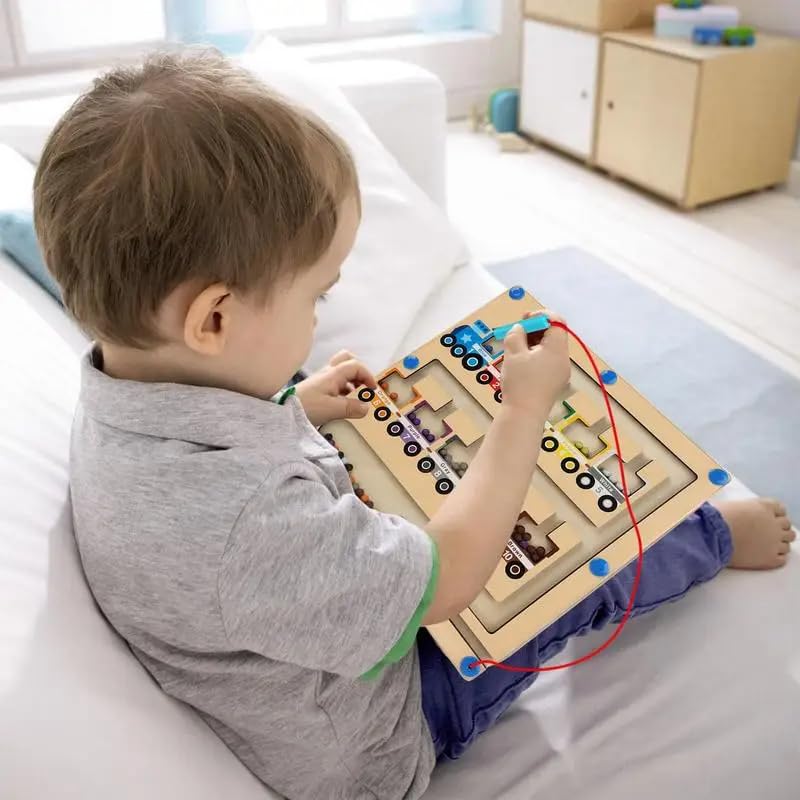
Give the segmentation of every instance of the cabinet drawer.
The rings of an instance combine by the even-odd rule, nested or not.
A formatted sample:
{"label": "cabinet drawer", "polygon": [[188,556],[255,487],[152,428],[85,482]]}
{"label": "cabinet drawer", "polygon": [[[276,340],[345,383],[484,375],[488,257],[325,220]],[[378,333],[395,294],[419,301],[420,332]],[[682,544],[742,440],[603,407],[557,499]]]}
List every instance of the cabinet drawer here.
{"label": "cabinet drawer", "polygon": [[532,20],[526,20],[524,26],[523,65],[520,126],[522,131],[545,140],[585,158],[589,158],[592,153],[599,49],[600,41],[597,35]]}
{"label": "cabinet drawer", "polygon": [[653,22],[655,7],[664,0],[525,0],[525,14],[540,19],[593,31],[606,31],[648,26]]}
{"label": "cabinet drawer", "polygon": [[602,85],[596,158],[600,166],[673,199],[681,200],[685,193],[691,154],[696,102],[699,83],[699,65],[695,62],[607,40],[604,45]]}

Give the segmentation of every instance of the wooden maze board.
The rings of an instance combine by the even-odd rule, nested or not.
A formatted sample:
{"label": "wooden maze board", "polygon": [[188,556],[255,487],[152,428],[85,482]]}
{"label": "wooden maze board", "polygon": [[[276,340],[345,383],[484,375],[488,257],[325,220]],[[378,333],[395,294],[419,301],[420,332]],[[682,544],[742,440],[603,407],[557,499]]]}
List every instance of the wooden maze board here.
{"label": "wooden maze board", "polygon": [[[500,562],[480,595],[457,617],[428,629],[465,679],[475,678],[484,668],[467,666],[478,657],[502,662],[638,556],[637,541],[624,502],[615,447],[601,391],[585,352],[571,339],[572,374],[568,388],[551,413],[541,440],[530,444],[540,448],[537,470]],[[322,429],[348,464],[356,493],[369,505],[424,526],[469,467],[502,399],[500,387],[501,345],[492,338],[492,328],[520,319],[543,306],[517,286],[380,374],[378,391],[361,388],[358,395],[375,407],[364,419],[336,422]],[[730,479],[727,473],[600,359],[595,357],[613,404],[629,491],[645,547],[649,547]]]}

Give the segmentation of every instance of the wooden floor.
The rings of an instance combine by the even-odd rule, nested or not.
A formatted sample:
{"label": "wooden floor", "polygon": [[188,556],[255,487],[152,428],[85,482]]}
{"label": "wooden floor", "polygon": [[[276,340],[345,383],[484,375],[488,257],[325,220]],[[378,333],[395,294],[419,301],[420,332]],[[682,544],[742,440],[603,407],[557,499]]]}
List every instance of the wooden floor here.
{"label": "wooden floor", "polygon": [[452,124],[448,135],[448,201],[451,218],[464,234],[474,254],[484,263],[518,257],[563,246],[579,246],[713,325],[800,379],[800,201],[779,190],[750,195],[687,213],[550,150],[538,146],[523,154],[501,154],[491,137],[471,133],[463,123]]}

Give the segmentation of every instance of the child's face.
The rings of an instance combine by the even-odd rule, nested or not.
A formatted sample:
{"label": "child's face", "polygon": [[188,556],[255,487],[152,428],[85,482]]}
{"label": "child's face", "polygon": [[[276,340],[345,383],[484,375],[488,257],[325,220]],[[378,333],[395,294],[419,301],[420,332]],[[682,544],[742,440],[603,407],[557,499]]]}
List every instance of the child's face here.
{"label": "child's face", "polygon": [[327,252],[316,264],[276,289],[265,305],[234,297],[233,322],[229,328],[224,347],[224,355],[233,379],[234,389],[265,398],[278,391],[304,364],[311,349],[316,321],[316,306],[339,279],[342,264],[352,249],[360,222],[357,201],[351,197],[343,203],[335,236]]}

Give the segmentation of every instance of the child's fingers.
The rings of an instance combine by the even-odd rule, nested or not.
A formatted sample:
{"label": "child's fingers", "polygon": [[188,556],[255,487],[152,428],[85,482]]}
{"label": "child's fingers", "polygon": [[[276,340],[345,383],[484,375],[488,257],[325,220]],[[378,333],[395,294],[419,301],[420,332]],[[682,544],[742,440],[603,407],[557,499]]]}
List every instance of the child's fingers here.
{"label": "child's fingers", "polygon": [[550,326],[544,333],[539,346],[543,347],[547,349],[568,352],[569,341],[567,332],[562,328],[555,326]]}
{"label": "child's fingers", "polygon": [[360,401],[353,397],[343,398],[346,404],[345,406],[343,418],[346,419],[359,419],[365,417],[368,413],[370,408],[369,404]]}
{"label": "child's fingers", "polygon": [[504,340],[504,346],[506,353],[512,354],[518,354],[524,352],[527,348],[527,337],[525,332],[520,324],[515,324],[506,336]]}
{"label": "child's fingers", "polygon": [[[557,325],[552,325],[545,330],[542,338],[540,344],[547,347],[568,347],[568,335],[565,329]],[[542,309],[539,313],[547,316],[551,323],[558,322],[566,324],[563,317],[549,309]]]}
{"label": "child's fingers", "polygon": [[377,385],[376,379],[368,369],[360,362],[354,359],[349,359],[336,365],[333,370],[337,384],[340,388],[344,388],[348,383],[355,386],[364,385],[370,388],[375,388]]}
{"label": "child's fingers", "polygon": [[331,357],[329,361],[329,366],[336,366],[339,364],[349,360],[355,360],[355,356],[349,351],[345,350],[341,350]]}

